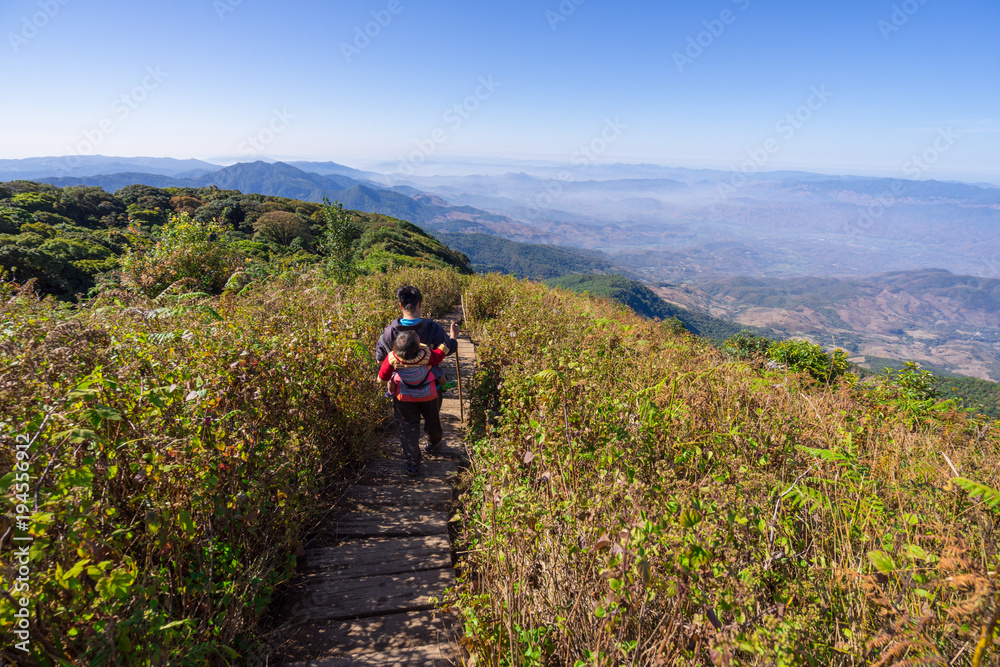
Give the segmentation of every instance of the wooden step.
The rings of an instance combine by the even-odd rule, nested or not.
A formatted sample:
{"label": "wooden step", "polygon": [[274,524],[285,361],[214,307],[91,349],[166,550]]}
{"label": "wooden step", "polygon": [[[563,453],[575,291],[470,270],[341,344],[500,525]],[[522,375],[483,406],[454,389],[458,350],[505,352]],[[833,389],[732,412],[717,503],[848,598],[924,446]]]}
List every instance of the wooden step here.
{"label": "wooden step", "polygon": [[390,538],[372,538],[349,541],[333,546],[307,550],[301,565],[308,577],[314,577],[316,571],[329,578],[348,578],[368,576],[379,574],[398,574],[415,571],[444,568],[452,566],[449,539],[444,534],[414,537]]}
{"label": "wooden step", "polygon": [[436,535],[447,535],[450,515],[447,511],[415,508],[393,509],[386,508],[381,511],[361,510],[349,512],[333,520],[324,529],[322,534],[342,538],[377,537],[402,537]]}
{"label": "wooden step", "polygon": [[388,575],[377,575],[352,579],[316,576],[307,578],[296,586],[286,610],[287,617],[295,623],[322,620],[341,620],[408,611],[423,611],[432,609],[431,598],[441,596],[445,589],[455,584],[454,571],[450,568]]}
{"label": "wooden step", "polygon": [[330,658],[294,663],[286,667],[448,667],[464,664],[457,659],[455,648],[442,645],[430,645],[428,646],[374,653],[365,653],[351,656]]}
{"label": "wooden step", "polygon": [[[459,625],[455,617],[420,611],[393,614],[346,621],[323,621],[310,624],[299,629],[291,640],[287,656],[292,661],[306,657],[316,660],[352,656],[359,657],[366,653],[383,653],[439,646],[448,654],[454,654]],[[307,655],[301,654],[304,646],[311,652]]]}
{"label": "wooden step", "polygon": [[422,483],[404,487],[394,486],[379,486],[357,485],[348,490],[345,496],[345,500],[368,505],[401,507],[430,506],[446,509],[451,504],[453,497],[453,488],[449,485],[441,484],[426,480]]}

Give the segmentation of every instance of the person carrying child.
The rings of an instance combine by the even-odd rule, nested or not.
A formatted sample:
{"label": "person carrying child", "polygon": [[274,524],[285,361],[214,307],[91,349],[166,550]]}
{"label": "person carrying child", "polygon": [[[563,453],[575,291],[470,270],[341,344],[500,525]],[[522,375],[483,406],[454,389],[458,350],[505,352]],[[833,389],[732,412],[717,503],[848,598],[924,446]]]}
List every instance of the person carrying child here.
{"label": "person carrying child", "polygon": [[[431,453],[438,448],[443,438],[440,414],[445,373],[438,366],[444,357],[457,351],[458,324],[451,324],[450,337],[438,323],[422,317],[422,296],[418,288],[404,285],[396,294],[402,317],[394,321],[385,329],[376,346],[375,357],[381,365],[379,380],[392,384],[395,377],[395,388],[392,392],[394,417],[400,428],[400,436],[408,473],[414,475],[418,472],[421,455],[419,444],[419,430],[422,417],[428,442],[423,451]],[[402,334],[413,334],[416,339],[415,343],[407,336],[406,348],[397,352],[396,348]]]}

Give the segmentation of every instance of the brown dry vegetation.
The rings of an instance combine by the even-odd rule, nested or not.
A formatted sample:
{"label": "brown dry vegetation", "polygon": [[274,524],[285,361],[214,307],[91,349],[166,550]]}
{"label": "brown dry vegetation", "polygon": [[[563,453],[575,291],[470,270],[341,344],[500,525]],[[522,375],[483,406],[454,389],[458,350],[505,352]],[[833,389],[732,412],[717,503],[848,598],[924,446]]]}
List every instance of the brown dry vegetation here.
{"label": "brown dry vegetation", "polygon": [[946,405],[909,400],[892,384],[820,386],[808,377],[728,359],[703,341],[638,318],[609,303],[489,275],[472,279],[465,300],[481,364],[474,391],[474,465],[461,514],[465,537],[464,576],[452,602],[466,617],[466,643],[485,665],[967,665],[997,604],[997,513],[951,480],[959,476],[999,488],[997,430]]}

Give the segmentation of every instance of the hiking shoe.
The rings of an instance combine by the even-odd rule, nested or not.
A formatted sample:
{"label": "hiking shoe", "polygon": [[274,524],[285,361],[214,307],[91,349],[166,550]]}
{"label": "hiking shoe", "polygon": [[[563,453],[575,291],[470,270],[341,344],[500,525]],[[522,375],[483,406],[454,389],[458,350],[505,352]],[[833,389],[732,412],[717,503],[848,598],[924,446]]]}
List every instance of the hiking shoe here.
{"label": "hiking shoe", "polygon": [[411,477],[417,476],[419,472],[419,464],[406,464],[406,474]]}
{"label": "hiking shoe", "polygon": [[427,454],[431,454],[435,453],[439,450],[441,446],[443,441],[436,442],[438,443],[433,444],[429,442],[424,446],[424,450]]}

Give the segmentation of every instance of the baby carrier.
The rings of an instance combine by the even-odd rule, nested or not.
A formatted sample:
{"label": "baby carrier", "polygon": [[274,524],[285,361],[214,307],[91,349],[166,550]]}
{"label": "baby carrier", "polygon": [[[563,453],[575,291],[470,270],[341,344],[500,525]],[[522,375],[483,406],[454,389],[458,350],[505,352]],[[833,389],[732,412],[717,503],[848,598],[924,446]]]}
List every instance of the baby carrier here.
{"label": "baby carrier", "polygon": [[405,402],[422,402],[437,399],[437,393],[435,377],[429,366],[396,368],[391,381],[396,385],[398,400]]}

